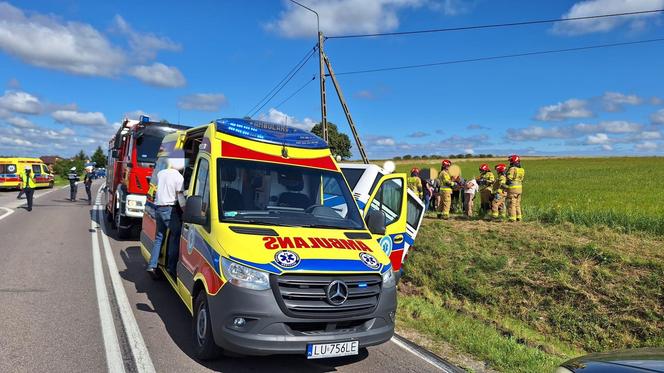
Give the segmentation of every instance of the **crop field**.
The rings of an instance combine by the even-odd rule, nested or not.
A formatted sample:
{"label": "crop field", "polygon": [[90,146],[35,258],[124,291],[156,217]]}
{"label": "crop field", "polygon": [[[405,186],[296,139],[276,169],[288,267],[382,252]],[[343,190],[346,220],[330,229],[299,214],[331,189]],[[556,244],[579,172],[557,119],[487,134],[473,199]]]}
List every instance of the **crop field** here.
{"label": "crop field", "polygon": [[[540,158],[523,160],[522,164],[526,171],[522,205],[525,219],[556,223],[564,221],[591,226],[604,225],[627,232],[638,230],[664,235],[664,157],[634,157],[632,158],[566,158],[554,159]],[[397,162],[397,171],[408,172],[413,167],[429,167],[440,168],[440,160],[411,160]],[[477,176],[479,165],[486,161],[479,159],[465,159],[454,162],[459,165],[465,178]],[[492,166],[505,160],[494,160],[487,162]]]}
{"label": "crop field", "polygon": [[[659,185],[664,178],[664,158],[577,158],[573,159],[527,159],[522,162],[526,172],[523,203],[526,221],[519,223],[495,222],[452,218],[448,221],[426,218],[404,268],[405,274],[399,286],[398,330],[403,334],[422,336],[421,344],[448,357],[450,349],[463,356],[469,356],[490,369],[507,372],[550,372],[561,362],[584,353],[623,348],[664,346],[664,202],[664,190]],[[437,167],[439,161],[424,160],[397,163],[397,170],[407,172],[412,167]],[[480,160],[459,160],[464,177],[476,176]],[[466,367],[462,358],[454,363]]]}

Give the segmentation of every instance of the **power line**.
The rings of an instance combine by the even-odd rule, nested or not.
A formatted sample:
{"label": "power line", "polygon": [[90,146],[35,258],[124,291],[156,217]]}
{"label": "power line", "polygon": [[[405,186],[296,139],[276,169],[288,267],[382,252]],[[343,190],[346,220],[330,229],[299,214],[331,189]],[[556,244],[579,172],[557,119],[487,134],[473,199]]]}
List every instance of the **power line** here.
{"label": "power line", "polygon": [[422,64],[418,64],[398,66],[351,71],[335,73],[336,76],[345,75],[349,75],[399,70],[420,68],[475,62],[521,57],[539,55],[597,49],[651,43],[660,42],[664,41],[664,38],[658,38],[656,39],[651,39],[627,42],[594,45],[570,48],[550,50],[536,51],[483,57],[445,61]]}
{"label": "power line", "polygon": [[630,12],[617,13],[598,15],[576,17],[552,19],[547,19],[527,21],[504,23],[466,26],[446,28],[430,29],[408,31],[364,34],[356,34],[329,36],[325,39],[340,39],[357,38],[374,37],[391,36],[419,34],[445,32],[469,30],[520,26],[529,25],[572,21],[615,17],[636,15],[658,13],[664,12],[664,9],[649,10]]}
{"label": "power line", "polygon": [[264,97],[259,100],[244,116],[249,116],[249,113],[251,113],[267,98],[281,85],[282,85],[295,70],[299,68],[310,59],[313,54],[315,53],[317,46],[314,46],[313,49],[308,51],[303,58],[299,60],[297,64],[291,68],[288,72],[271,90],[266,93]]}
{"label": "power line", "polygon": [[318,77],[314,73],[313,77],[304,84],[285,99],[275,106],[273,108],[277,109],[288,101],[296,95],[305,88],[313,81]]}
{"label": "power line", "polygon": [[314,54],[316,47],[310,53],[306,59],[292,72],[278,89],[266,100],[263,103],[260,107],[253,111],[250,117],[252,117],[261,110],[289,83],[292,79],[306,64],[311,58]]}

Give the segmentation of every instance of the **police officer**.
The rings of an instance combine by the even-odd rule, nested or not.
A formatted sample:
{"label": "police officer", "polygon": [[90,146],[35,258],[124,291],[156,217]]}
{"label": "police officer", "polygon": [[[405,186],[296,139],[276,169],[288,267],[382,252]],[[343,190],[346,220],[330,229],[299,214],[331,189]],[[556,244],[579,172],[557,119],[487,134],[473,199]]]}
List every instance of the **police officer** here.
{"label": "police officer", "polygon": [[525,174],[525,170],[521,167],[520,158],[518,155],[511,155],[508,159],[510,166],[507,172],[507,198],[509,202],[509,221],[521,221],[522,219],[521,205],[522,187]]}
{"label": "police officer", "polygon": [[439,175],[440,189],[440,198],[438,218],[448,219],[451,205],[451,201],[452,189],[456,184],[452,179],[449,173],[449,168],[452,164],[450,160],[446,159],[442,161],[441,166],[442,169]]}
{"label": "police officer", "polygon": [[487,214],[491,209],[491,202],[493,191],[493,185],[495,182],[495,176],[491,171],[489,165],[485,163],[479,167],[480,175],[478,178],[478,184],[480,188],[480,199],[481,201],[480,210],[483,215]]}
{"label": "police officer", "polygon": [[407,180],[407,184],[408,188],[414,191],[418,196],[421,200],[423,197],[423,190],[422,181],[420,177],[419,178],[420,171],[417,167],[411,169],[410,176]]}
{"label": "police officer", "polygon": [[70,201],[74,201],[76,200],[77,192],[77,187],[76,183],[80,180],[78,175],[76,172],[76,167],[72,167],[69,172],[67,176],[70,186]]}
{"label": "police officer", "polygon": [[85,173],[83,182],[84,182],[85,189],[88,199],[88,204],[91,205],[91,187],[94,175],[92,171],[94,167],[90,166],[85,168]]}
{"label": "police officer", "polygon": [[34,178],[31,172],[32,171],[30,166],[26,166],[24,174],[22,176],[21,180],[24,192],[26,196],[27,202],[27,211],[32,211],[34,189],[36,185]]}
{"label": "police officer", "polygon": [[504,218],[506,214],[505,209],[505,201],[507,186],[507,182],[506,171],[507,169],[505,164],[499,164],[495,166],[498,176],[497,176],[493,186],[493,198],[491,208],[492,214],[492,218],[497,219],[500,213]]}

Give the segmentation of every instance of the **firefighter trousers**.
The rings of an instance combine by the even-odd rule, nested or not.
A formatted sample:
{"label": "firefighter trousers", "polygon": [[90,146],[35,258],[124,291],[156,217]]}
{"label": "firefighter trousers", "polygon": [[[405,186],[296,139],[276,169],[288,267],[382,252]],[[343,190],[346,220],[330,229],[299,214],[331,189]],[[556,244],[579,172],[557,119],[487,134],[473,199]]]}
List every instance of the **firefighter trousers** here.
{"label": "firefighter trousers", "polygon": [[449,214],[451,206],[451,196],[452,194],[451,190],[441,190],[440,193],[439,213],[443,218],[447,219],[449,216]]}
{"label": "firefighter trousers", "polygon": [[488,213],[491,209],[491,203],[492,193],[490,189],[485,189],[480,191],[480,198],[481,202],[480,209],[481,213],[484,214]]}
{"label": "firefighter trousers", "polygon": [[522,188],[513,188],[508,190],[507,194],[507,198],[509,201],[509,219],[512,221],[522,220],[521,206],[521,202]]}
{"label": "firefighter trousers", "polygon": [[505,214],[505,206],[506,194],[504,193],[497,193],[496,197],[492,200],[491,207],[492,218],[498,218],[500,214],[504,216]]}

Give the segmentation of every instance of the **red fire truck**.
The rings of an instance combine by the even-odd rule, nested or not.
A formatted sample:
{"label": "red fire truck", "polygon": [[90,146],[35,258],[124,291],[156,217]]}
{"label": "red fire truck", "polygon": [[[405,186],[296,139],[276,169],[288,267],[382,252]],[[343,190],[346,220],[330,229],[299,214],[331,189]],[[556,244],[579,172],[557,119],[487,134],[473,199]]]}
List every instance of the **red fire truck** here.
{"label": "red fire truck", "polygon": [[106,216],[117,233],[119,238],[125,238],[129,236],[134,226],[140,227],[149,187],[148,177],[152,174],[159,149],[163,138],[168,134],[180,129],[186,129],[190,127],[160,122],[152,122],[148,116],[141,116],[139,120],[124,119],[121,126],[109,143],[108,161],[106,183]]}

